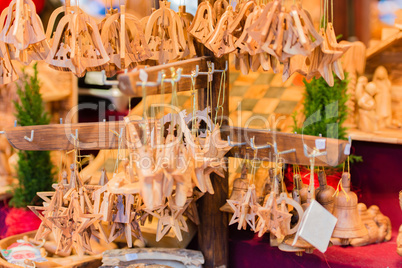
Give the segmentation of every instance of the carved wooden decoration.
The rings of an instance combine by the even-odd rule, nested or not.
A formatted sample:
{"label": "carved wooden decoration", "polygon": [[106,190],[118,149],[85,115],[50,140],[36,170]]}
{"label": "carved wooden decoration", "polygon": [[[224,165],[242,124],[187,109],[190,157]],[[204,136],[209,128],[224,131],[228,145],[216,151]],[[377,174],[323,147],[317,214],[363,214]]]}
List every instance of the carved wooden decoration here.
{"label": "carved wooden decoration", "polygon": [[0,29],[2,29],[0,35],[0,40],[8,45],[11,58],[19,61],[24,64],[28,64],[35,60],[44,60],[49,52],[49,46],[44,31],[42,23],[39,17],[36,13],[36,9],[34,3],[30,0],[12,0],[8,8],[3,11],[4,16],[7,12],[7,18],[3,26],[3,21],[2,19]]}
{"label": "carved wooden decoration", "polygon": [[214,30],[213,13],[213,8],[208,0],[204,0],[198,7],[193,21],[187,31],[192,35],[201,43],[205,44],[212,34]]}
{"label": "carved wooden decoration", "polygon": [[145,30],[145,39],[153,55],[150,59],[157,60],[161,65],[177,59],[182,56],[186,46],[186,42],[184,38],[183,27],[181,20],[177,13],[170,9],[170,3],[166,1],[160,1],[160,8],[154,11],[150,16],[147,22]]}
{"label": "carved wooden decoration", "polygon": [[[78,8],[75,8],[74,13],[70,12],[70,9],[66,3],[66,11],[65,15],[60,21],[54,34],[52,42],[51,49],[46,61],[51,67],[61,71],[70,71],[80,78],[88,71],[97,71],[102,70],[110,59],[103,46],[100,34],[95,20]],[[54,12],[62,12],[59,9]]]}
{"label": "carved wooden decoration", "polygon": [[[149,59],[152,55],[152,54],[145,40],[144,31],[138,18],[131,14],[125,13],[125,7],[123,4],[120,8],[120,13],[109,15],[102,24],[101,31],[101,37],[103,45],[110,59],[109,63],[105,68],[106,74],[109,78],[117,73],[117,71],[127,69],[129,70],[134,68],[137,63]],[[108,13],[114,13],[111,9]]]}
{"label": "carved wooden decoration", "polygon": [[17,80],[18,76],[13,66],[11,61],[9,52],[6,44],[0,42],[0,84],[6,84]]}

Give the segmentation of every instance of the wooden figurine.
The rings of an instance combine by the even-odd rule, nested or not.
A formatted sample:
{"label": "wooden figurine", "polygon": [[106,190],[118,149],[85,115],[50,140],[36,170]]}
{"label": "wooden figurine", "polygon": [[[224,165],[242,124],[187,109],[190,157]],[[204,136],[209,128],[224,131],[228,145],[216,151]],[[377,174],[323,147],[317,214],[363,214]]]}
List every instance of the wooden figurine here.
{"label": "wooden figurine", "polygon": [[389,79],[387,70],[383,66],[379,66],[374,72],[373,81],[376,87],[375,97],[376,109],[376,113],[378,120],[378,128],[383,129],[387,127],[392,127],[392,111],[391,88],[391,83]]}
{"label": "wooden figurine", "polygon": [[318,173],[319,186],[316,190],[316,200],[325,208],[331,213],[332,213],[334,204],[334,197],[335,189],[331,186],[327,185],[327,181],[325,171],[321,169]]}
{"label": "wooden figurine", "polygon": [[349,244],[349,239],[366,236],[368,232],[366,228],[362,222],[357,208],[358,203],[357,200],[357,196],[354,192],[350,191],[350,175],[348,172],[344,172],[342,175],[341,183],[343,190],[338,192],[335,198],[334,207],[332,214],[338,219],[334,231],[332,235],[333,238],[339,238],[342,245],[346,245]]}
{"label": "wooden figurine", "polygon": [[[246,165],[243,165],[241,175],[240,177],[235,179],[233,183],[233,186],[231,195],[228,200],[240,201],[244,197],[248,190],[247,169]],[[233,208],[228,204],[230,203],[227,203],[219,209],[222,211],[232,213],[234,212]]]}
{"label": "wooden figurine", "polygon": [[374,98],[377,90],[375,85],[372,81],[366,85],[359,85],[359,87],[364,87],[364,92],[361,93],[359,92],[360,97],[357,99],[358,113],[359,117],[358,118],[358,128],[363,131],[368,132],[374,132],[378,130],[378,124],[379,120],[376,114],[376,102]]}
{"label": "wooden figurine", "polygon": [[368,208],[368,212],[373,218],[377,225],[379,229],[379,231],[378,238],[376,242],[379,243],[383,242],[388,241],[391,239],[392,233],[392,228],[390,219],[386,216],[382,214],[378,206],[374,205],[373,205]]}

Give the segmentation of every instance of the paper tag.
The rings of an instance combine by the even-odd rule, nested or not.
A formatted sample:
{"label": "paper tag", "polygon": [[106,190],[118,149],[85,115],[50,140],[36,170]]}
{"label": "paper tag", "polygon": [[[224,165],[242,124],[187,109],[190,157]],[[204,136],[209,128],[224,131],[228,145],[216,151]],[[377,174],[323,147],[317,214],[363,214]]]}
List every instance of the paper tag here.
{"label": "paper tag", "polygon": [[315,146],[318,150],[322,150],[326,148],[326,139],[316,139],[315,142]]}
{"label": "paper tag", "polygon": [[138,255],[135,253],[128,253],[130,254],[125,254],[126,260],[127,261],[137,260],[138,259]]}
{"label": "paper tag", "polygon": [[346,155],[350,155],[351,146],[348,142],[348,145],[347,143],[344,150],[344,154]]}
{"label": "paper tag", "polygon": [[147,72],[143,69],[140,69],[139,73],[139,77],[142,82],[147,82],[148,80],[148,76]]}

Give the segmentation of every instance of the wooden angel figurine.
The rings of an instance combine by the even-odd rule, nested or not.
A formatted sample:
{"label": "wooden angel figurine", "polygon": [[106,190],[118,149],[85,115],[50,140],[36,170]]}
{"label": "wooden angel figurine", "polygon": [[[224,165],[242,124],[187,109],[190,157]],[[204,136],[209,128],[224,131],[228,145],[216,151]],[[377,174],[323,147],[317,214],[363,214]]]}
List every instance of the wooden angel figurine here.
{"label": "wooden angel figurine", "polygon": [[377,121],[378,123],[376,112],[376,102],[374,96],[376,92],[376,87],[374,83],[370,82],[365,86],[364,91],[361,96],[358,100],[358,109],[359,113],[358,128],[363,131],[368,132],[372,132],[377,131],[378,127],[377,126]]}

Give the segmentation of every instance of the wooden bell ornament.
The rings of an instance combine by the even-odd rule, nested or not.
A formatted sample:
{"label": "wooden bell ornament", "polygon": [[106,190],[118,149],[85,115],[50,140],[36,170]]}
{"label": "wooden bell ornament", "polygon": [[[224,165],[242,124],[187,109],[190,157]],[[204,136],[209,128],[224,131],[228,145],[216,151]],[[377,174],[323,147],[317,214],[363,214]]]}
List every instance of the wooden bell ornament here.
{"label": "wooden bell ornament", "polygon": [[321,169],[318,173],[319,186],[316,190],[316,200],[325,208],[330,212],[332,213],[334,205],[334,197],[335,189],[331,186],[327,185],[327,181],[325,171]]}
{"label": "wooden bell ornament", "polygon": [[47,42],[42,23],[36,12],[35,4],[30,0],[12,0],[8,8],[3,11],[2,19],[7,12],[7,18],[3,28],[1,24],[0,42],[1,41],[9,45],[11,59],[15,59],[18,60],[24,64],[28,64],[34,60],[44,60],[49,52],[49,46]]}
{"label": "wooden bell ornament", "polygon": [[195,37],[198,42],[205,44],[212,34],[214,30],[213,12],[213,8],[209,1],[205,0],[198,7],[193,21],[188,29],[188,31],[191,35]]}
{"label": "wooden bell ornament", "polygon": [[147,22],[145,29],[145,39],[153,55],[150,59],[158,61],[160,64],[164,64],[170,61],[176,60],[182,56],[186,47],[186,42],[184,37],[182,21],[177,13],[170,9],[170,3],[166,1],[160,1],[160,8],[151,14]]}
{"label": "wooden bell ornament", "polygon": [[[231,200],[235,200],[240,201],[246,193],[248,189],[247,170],[247,169],[246,165],[243,165],[241,175],[240,177],[235,179],[233,183],[233,187],[231,195],[229,198]],[[233,213],[234,211],[228,203],[225,204],[225,205],[220,208],[220,210],[224,212]]]}
{"label": "wooden bell ornament", "polygon": [[117,71],[127,69],[129,70],[134,68],[137,63],[149,59],[152,55],[147,43],[146,43],[145,38],[140,20],[133,15],[125,12],[125,7],[123,4],[120,8],[120,13],[110,15],[102,24],[101,31],[101,37],[102,43],[110,59],[109,63],[105,67],[106,76],[110,77],[115,75]]}
{"label": "wooden bell ornament", "polygon": [[13,66],[11,61],[10,56],[7,45],[1,42],[0,43],[0,85],[9,83],[17,80],[18,76]]}
{"label": "wooden bell ornament", "polygon": [[60,20],[53,38],[51,49],[46,61],[52,68],[62,71],[70,71],[79,77],[84,76],[87,71],[98,71],[102,70],[110,59],[103,46],[96,21],[77,7],[75,9],[73,14],[70,10],[69,1],[66,1],[66,12],[64,17]]}
{"label": "wooden bell ornament", "polygon": [[357,196],[354,192],[350,191],[350,175],[347,171],[342,174],[342,182],[341,182],[343,190],[338,192],[335,198],[334,207],[332,214],[338,219],[332,237],[340,238],[347,244],[349,239],[353,238],[362,237],[368,234],[367,230],[362,222],[357,208],[358,202]]}

